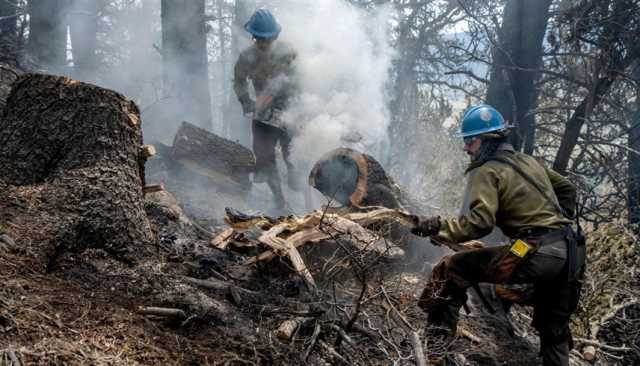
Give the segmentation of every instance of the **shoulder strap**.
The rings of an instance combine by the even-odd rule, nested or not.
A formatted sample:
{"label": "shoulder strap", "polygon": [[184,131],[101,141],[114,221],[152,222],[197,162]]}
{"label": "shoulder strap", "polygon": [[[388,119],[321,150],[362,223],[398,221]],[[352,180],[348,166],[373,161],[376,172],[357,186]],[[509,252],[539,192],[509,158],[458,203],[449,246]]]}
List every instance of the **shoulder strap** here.
{"label": "shoulder strap", "polygon": [[553,205],[555,209],[565,217],[569,218],[569,216],[563,208],[559,204],[557,200],[550,197],[547,193],[538,182],[525,172],[519,166],[513,162],[503,157],[497,156],[492,156],[487,160],[491,160],[500,162],[510,166],[520,175],[542,195],[547,201]]}

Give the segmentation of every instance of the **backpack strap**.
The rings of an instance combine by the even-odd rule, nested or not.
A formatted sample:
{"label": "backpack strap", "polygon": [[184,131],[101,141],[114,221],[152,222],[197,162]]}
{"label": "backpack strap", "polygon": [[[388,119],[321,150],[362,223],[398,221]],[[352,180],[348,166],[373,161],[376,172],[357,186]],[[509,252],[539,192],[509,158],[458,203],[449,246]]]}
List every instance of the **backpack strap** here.
{"label": "backpack strap", "polygon": [[566,218],[572,218],[567,213],[560,205],[557,200],[552,198],[543,188],[536,180],[529,175],[521,168],[513,162],[503,157],[499,156],[493,156],[487,160],[490,161],[497,161],[505,164],[511,167],[542,195],[547,201],[553,205],[556,210]]}

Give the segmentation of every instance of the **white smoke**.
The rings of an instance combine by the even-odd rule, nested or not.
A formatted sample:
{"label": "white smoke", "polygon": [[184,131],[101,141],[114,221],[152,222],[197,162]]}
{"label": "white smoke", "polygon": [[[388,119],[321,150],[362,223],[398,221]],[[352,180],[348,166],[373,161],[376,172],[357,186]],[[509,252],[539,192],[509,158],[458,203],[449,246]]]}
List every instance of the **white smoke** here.
{"label": "white smoke", "polygon": [[340,0],[298,0],[276,2],[273,10],[283,29],[280,39],[290,43],[297,52],[296,69],[301,93],[282,117],[293,135],[291,156],[295,162],[303,166],[315,161],[324,153],[334,148],[348,146],[376,155],[375,149],[386,139],[389,120],[385,90],[393,54],[389,38],[391,8],[378,9],[376,13],[371,13]]}

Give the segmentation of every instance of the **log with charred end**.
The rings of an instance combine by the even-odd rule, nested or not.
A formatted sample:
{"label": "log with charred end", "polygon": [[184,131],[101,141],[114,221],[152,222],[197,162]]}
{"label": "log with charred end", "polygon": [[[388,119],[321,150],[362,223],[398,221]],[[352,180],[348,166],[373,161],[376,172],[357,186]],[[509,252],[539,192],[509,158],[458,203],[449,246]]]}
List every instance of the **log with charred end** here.
{"label": "log with charred end", "polygon": [[141,126],[130,124],[131,115],[138,118],[139,112],[136,106],[118,93],[95,86],[52,75],[26,74],[17,79],[8,98],[3,117],[0,121],[0,180],[10,188],[0,190],[0,201],[5,201],[7,194],[14,194],[33,204],[29,215],[21,218],[22,222],[39,228],[43,238],[39,240],[23,240],[38,247],[35,252],[43,255],[48,261],[48,268],[52,268],[60,256],[67,252],[81,252],[89,246],[103,249],[119,259],[130,261],[151,251],[152,233],[146,216],[142,191],[144,179],[144,163],[139,149],[143,142]]}
{"label": "log with charred end", "polygon": [[143,157],[148,158],[152,157],[156,155],[156,150],[154,146],[152,145],[143,145],[141,148],[141,155],[142,153]]}
{"label": "log with charred end", "polygon": [[399,197],[396,197],[394,184],[380,164],[372,156],[347,148],[340,148],[331,151],[323,156],[313,167],[309,177],[309,184],[327,197],[344,205],[361,206],[382,206],[390,208],[397,208],[401,206]]}
{"label": "log with charred end", "polygon": [[175,136],[171,153],[172,160],[191,173],[206,177],[222,185],[236,186],[247,190],[250,186],[249,173],[253,171],[255,166],[255,157],[250,150],[235,142],[225,139],[187,122],[183,122]]}
{"label": "log with charred end", "polygon": [[180,309],[171,308],[153,307],[144,307],[140,306],[137,311],[139,314],[146,315],[151,315],[163,317],[167,317],[181,319],[186,319],[186,315],[184,311]]}

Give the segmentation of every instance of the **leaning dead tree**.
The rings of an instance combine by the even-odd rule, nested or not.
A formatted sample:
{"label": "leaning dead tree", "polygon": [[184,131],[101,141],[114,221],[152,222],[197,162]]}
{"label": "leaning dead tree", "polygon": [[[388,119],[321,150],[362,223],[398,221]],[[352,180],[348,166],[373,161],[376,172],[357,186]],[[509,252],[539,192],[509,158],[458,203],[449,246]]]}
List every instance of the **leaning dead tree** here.
{"label": "leaning dead tree", "polygon": [[15,237],[30,237],[32,245],[51,270],[67,252],[78,253],[88,248],[99,248],[122,260],[131,261],[148,250],[151,234],[143,203],[144,165],[145,159],[142,147],[142,135],[138,107],[118,93],[63,77],[34,74],[28,74],[18,78],[7,100],[4,116],[0,123],[0,202],[13,210],[2,209],[0,215],[1,221],[15,232]]}

